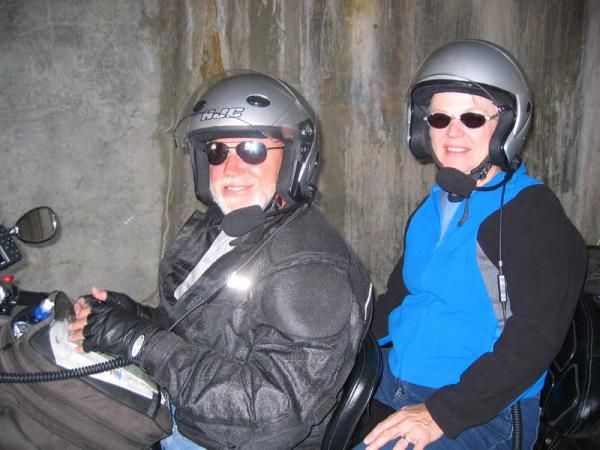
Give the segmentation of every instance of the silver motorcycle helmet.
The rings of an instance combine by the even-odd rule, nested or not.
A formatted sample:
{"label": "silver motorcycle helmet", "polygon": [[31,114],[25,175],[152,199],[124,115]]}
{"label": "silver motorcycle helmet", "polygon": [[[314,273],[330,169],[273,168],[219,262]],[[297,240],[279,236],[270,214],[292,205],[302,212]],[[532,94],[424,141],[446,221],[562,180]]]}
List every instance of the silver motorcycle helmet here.
{"label": "silver motorcycle helmet", "polygon": [[490,99],[498,108],[499,113],[498,124],[490,142],[489,155],[489,162],[507,171],[522,148],[531,123],[533,105],[530,89],[522,69],[516,59],[505,49],[492,43],[480,40],[462,40],[448,43],[432,53],[421,65],[413,78],[407,95],[408,139],[409,148],[417,159],[435,159],[431,145],[428,125],[426,121],[432,96],[441,92],[461,92],[480,96]]}
{"label": "silver motorcycle helmet", "polygon": [[276,192],[286,203],[306,201],[313,193],[318,169],[319,151],[319,132],[315,116],[305,99],[287,83],[263,73],[251,71],[228,71],[206,81],[192,94],[186,103],[175,128],[175,138],[178,146],[188,150],[191,155],[196,194],[199,200],[206,204],[214,203],[210,188],[209,165],[206,153],[207,143],[218,138],[264,138],[282,141],[285,145],[283,159],[278,178]]}

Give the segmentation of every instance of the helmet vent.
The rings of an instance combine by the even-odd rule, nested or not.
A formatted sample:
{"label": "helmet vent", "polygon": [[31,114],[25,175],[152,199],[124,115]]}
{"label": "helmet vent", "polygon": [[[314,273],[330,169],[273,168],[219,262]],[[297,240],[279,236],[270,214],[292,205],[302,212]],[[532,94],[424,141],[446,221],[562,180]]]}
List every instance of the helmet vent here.
{"label": "helmet vent", "polygon": [[269,106],[271,102],[270,101],[267,97],[260,95],[251,95],[246,98],[247,103],[248,103],[253,106],[258,107],[265,107]]}
{"label": "helmet vent", "polygon": [[195,104],[193,108],[193,112],[196,112],[201,111],[204,106],[205,106],[206,102],[205,100],[200,100]]}

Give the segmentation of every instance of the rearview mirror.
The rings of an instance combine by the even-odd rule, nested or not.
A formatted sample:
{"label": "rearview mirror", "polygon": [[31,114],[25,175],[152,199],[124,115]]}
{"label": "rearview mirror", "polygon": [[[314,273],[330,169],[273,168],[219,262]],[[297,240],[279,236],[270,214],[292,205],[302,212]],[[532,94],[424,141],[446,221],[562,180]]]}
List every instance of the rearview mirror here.
{"label": "rearview mirror", "polygon": [[41,243],[52,239],[56,234],[58,226],[57,216],[51,208],[42,206],[33,209],[24,214],[16,223],[15,227],[9,233],[16,236],[22,241],[28,243]]}

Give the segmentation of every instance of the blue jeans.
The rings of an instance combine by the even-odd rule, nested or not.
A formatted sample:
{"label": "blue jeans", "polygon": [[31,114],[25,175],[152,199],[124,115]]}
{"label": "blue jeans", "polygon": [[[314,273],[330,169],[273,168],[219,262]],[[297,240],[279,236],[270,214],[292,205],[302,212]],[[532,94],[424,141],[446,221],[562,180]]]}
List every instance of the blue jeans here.
{"label": "blue jeans", "polygon": [[[512,446],[512,438],[513,430],[510,408],[501,413],[489,422],[482,425],[466,429],[455,439],[451,439],[445,436],[427,446],[425,450],[510,450]],[[383,349],[383,372],[379,387],[375,394],[374,398],[397,410],[405,406],[422,403],[436,390],[416,385],[398,379],[392,374],[388,364],[388,355],[389,349]],[[522,449],[531,449],[536,439],[539,420],[539,395],[531,398],[521,400],[522,432]],[[387,443],[382,449],[391,450],[397,440]],[[362,443],[355,447],[355,450],[365,449],[366,445]],[[408,450],[412,449],[413,445],[409,445]]]}
{"label": "blue jeans", "polygon": [[179,432],[176,424],[174,415],[175,411],[175,406],[171,403],[171,410],[173,422],[172,434],[160,441],[161,446],[162,450],[206,450],[205,448],[195,443],[183,435]]}

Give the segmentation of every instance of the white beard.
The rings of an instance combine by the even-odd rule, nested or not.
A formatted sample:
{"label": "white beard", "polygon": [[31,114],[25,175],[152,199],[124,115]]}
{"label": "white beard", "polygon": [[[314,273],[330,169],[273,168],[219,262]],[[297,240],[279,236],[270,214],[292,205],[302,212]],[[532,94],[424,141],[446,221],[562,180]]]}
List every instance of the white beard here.
{"label": "white beard", "polygon": [[273,185],[269,192],[263,191],[259,191],[255,192],[252,199],[248,203],[243,206],[238,206],[228,205],[228,201],[219,193],[215,192],[211,185],[211,193],[216,203],[224,214],[228,214],[234,210],[249,206],[256,205],[264,209],[269,203],[272,199],[275,193],[275,186]]}

